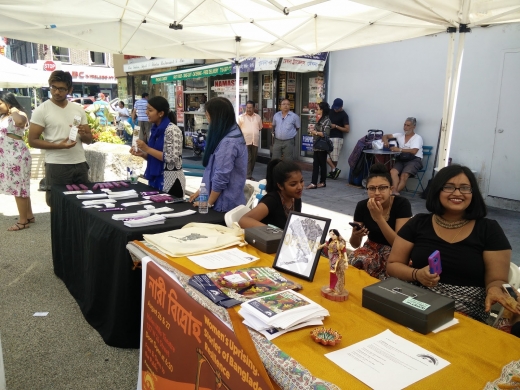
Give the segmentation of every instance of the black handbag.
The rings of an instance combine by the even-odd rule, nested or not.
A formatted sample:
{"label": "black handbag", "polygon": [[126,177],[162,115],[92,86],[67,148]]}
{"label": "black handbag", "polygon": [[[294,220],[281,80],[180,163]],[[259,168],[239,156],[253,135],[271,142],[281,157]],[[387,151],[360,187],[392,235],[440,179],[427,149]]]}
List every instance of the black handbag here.
{"label": "black handbag", "polygon": [[324,137],[320,137],[314,142],[313,147],[314,149],[328,152],[332,152],[333,150],[333,144],[328,135],[325,132]]}
{"label": "black handbag", "polygon": [[412,153],[408,152],[401,152],[396,158],[397,161],[402,162],[408,162],[416,158],[416,155]]}

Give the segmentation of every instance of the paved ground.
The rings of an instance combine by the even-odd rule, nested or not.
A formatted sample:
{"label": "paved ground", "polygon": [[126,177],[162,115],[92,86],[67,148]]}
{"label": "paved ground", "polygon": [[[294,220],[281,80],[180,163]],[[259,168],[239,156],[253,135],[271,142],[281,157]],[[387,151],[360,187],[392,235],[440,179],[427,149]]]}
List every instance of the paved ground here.
{"label": "paved ground", "polygon": [[[33,180],[31,195],[37,222],[27,230],[16,232],[4,231],[12,224],[17,213],[13,197],[0,195],[0,251],[0,333],[3,350],[8,390],[27,389],[59,390],[63,389],[114,390],[136,389],[138,365],[138,350],[126,350],[106,346],[96,331],[92,329],[84,319],[75,301],[68,292],[62,281],[54,275],[52,263],[49,208],[45,205],[44,194],[38,191],[38,180]],[[331,227],[339,229],[346,238],[350,236],[350,222],[357,202],[367,196],[364,190],[348,186],[345,180],[327,180],[327,188],[303,191],[303,212],[333,218]],[[513,261],[520,266],[520,213],[491,209],[488,217],[497,219],[505,231],[513,247]],[[425,212],[423,200],[418,197],[410,199],[414,213]],[[258,179],[265,177],[266,164],[257,164],[253,175]],[[33,317],[34,312],[50,312],[46,317]],[[306,183],[310,183],[310,172],[303,172]],[[196,165],[197,161],[185,160]]]}

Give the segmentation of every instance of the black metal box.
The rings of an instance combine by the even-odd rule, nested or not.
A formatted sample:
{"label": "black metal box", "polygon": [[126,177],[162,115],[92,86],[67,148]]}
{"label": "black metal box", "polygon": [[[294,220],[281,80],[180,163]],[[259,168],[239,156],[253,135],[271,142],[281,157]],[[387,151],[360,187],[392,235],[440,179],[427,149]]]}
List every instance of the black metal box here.
{"label": "black metal box", "polygon": [[283,229],[277,229],[270,226],[259,226],[245,229],[245,241],[249,244],[263,252],[269,254],[276,253],[283,235]]}
{"label": "black metal box", "polygon": [[389,319],[423,334],[427,334],[434,329],[452,320],[454,316],[455,304],[454,300],[395,278],[390,278],[380,282],[364,288],[362,294],[362,306],[371,310]]}

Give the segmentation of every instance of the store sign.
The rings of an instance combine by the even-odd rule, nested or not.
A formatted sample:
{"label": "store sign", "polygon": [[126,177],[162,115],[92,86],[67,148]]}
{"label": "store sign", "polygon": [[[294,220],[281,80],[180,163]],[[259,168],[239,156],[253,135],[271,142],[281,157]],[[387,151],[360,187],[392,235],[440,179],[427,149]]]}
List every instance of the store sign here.
{"label": "store sign", "polygon": [[124,72],[131,72],[147,70],[164,68],[180,66],[191,65],[200,62],[200,60],[190,59],[174,58],[176,59],[166,58],[159,58],[161,59],[156,59],[145,61],[136,62],[124,64]]}
{"label": "store sign", "polygon": [[[236,91],[236,79],[227,79],[223,80],[215,80],[214,83],[213,87],[211,89],[216,92]],[[247,91],[248,86],[246,81],[245,86],[244,84],[245,80],[244,78],[240,78],[239,83],[239,88],[241,91],[243,90]]]}
{"label": "store sign", "polygon": [[153,84],[170,82],[190,79],[199,78],[204,78],[214,76],[222,75],[231,73],[231,64],[228,65],[220,66],[198,70],[196,68],[192,70],[183,72],[181,71],[177,72],[173,72],[163,76],[159,75],[152,75],[151,79]]}
{"label": "store sign", "polygon": [[67,65],[60,61],[48,61],[38,60],[36,64],[28,64],[28,67],[35,69],[43,69],[47,71],[61,70],[66,72],[70,72],[74,83],[97,84],[117,84],[117,80],[114,74],[114,68],[95,66]]}
{"label": "store sign", "polygon": [[[251,57],[244,60],[240,63],[240,72],[244,73],[256,71],[268,71],[275,70],[279,62],[279,58],[259,58]],[[232,74],[236,74],[236,66],[234,63],[232,66]]]}
{"label": "store sign", "polygon": [[316,71],[323,71],[325,64],[326,60],[310,58],[295,57],[293,58],[283,58],[280,68],[280,71],[284,71],[299,72],[299,73]]}

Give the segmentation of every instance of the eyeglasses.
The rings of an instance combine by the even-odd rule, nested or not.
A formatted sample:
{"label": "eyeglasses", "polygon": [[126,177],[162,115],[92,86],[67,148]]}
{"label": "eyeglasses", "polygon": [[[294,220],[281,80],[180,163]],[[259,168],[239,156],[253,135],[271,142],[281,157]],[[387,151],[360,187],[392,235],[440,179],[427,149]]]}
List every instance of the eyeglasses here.
{"label": "eyeglasses", "polygon": [[369,186],[371,187],[367,187],[368,192],[374,192],[379,191],[380,193],[385,191],[389,189],[391,187],[389,186],[381,186],[375,187],[377,186]]}
{"label": "eyeglasses", "polygon": [[453,193],[457,190],[459,190],[461,194],[468,194],[472,193],[472,188],[473,187],[465,185],[467,186],[456,187],[452,185],[446,185],[442,187],[442,191],[449,193]]}
{"label": "eyeglasses", "polygon": [[63,87],[57,87],[53,85],[51,85],[50,88],[53,91],[66,92],[70,89]]}

